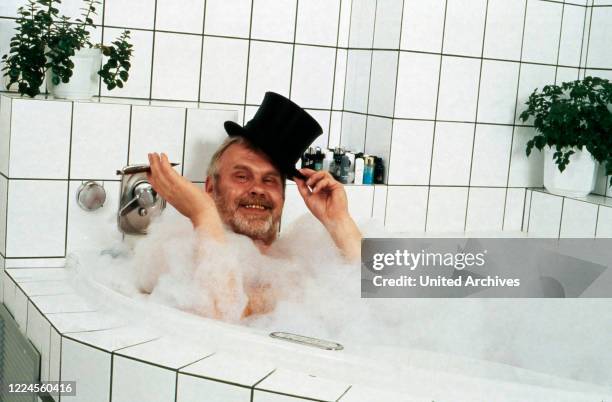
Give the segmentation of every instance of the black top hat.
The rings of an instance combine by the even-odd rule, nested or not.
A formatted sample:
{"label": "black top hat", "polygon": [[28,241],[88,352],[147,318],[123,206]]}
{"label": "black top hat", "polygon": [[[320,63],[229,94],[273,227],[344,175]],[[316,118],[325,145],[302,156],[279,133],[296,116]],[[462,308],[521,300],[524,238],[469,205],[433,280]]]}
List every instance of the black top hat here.
{"label": "black top hat", "polygon": [[298,105],[283,96],[273,92],[266,92],[263,100],[254,117],[243,127],[232,121],[227,121],[223,124],[229,136],[244,136],[265,153],[282,173],[286,174],[289,179],[295,177],[304,178],[295,167],[296,164],[302,155],[312,143],[323,131],[317,121]]}

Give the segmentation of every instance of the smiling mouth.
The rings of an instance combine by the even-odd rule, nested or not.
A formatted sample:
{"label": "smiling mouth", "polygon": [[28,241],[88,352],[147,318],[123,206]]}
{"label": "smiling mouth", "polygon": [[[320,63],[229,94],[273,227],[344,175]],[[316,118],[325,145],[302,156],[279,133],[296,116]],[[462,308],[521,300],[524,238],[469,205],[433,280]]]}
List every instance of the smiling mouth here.
{"label": "smiling mouth", "polygon": [[249,203],[251,204],[240,204],[240,207],[254,212],[262,212],[267,211],[271,209],[272,208],[266,205],[258,204]]}

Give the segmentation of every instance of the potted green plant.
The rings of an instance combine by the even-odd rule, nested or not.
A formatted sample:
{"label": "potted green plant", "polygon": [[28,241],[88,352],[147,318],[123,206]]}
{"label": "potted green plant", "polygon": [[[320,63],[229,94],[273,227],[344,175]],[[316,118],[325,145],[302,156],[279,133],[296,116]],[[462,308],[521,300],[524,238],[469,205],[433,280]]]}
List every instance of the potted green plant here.
{"label": "potted green plant", "polygon": [[524,123],[533,117],[533,124],[538,133],[526,143],[526,153],[528,157],[534,147],[541,151],[546,147],[544,154],[544,186],[550,193],[576,197],[583,197],[592,192],[595,186],[597,167],[597,162],[604,165],[606,175],[612,175],[612,83],[605,79],[590,76],[580,80],[565,82],[560,85],[545,85],[541,92],[536,89],[530,96],[526,103],[527,107],[519,116]]}
{"label": "potted green plant", "polygon": [[[7,86],[9,89],[16,84],[19,93],[33,97],[41,93],[41,87],[46,76],[47,90],[56,97],[74,99],[90,98],[96,93],[99,75],[109,90],[120,87],[128,80],[132,51],[132,46],[128,41],[131,31],[125,30],[111,45],[93,44],[90,39],[89,28],[96,28],[91,17],[96,13],[97,0],[84,0],[83,15],[72,22],[69,17],[60,16],[58,6],[62,0],[28,0],[27,6],[18,9],[16,34],[10,39],[10,51],[1,58],[5,64],[2,70],[8,78]],[[108,57],[106,63],[102,66],[102,54]]]}

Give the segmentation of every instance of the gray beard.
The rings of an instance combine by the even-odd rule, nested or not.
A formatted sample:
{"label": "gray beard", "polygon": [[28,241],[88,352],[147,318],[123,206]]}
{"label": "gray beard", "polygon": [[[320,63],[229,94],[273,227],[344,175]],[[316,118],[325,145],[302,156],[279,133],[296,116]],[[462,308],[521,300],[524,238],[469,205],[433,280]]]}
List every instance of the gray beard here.
{"label": "gray beard", "polygon": [[245,217],[235,210],[230,209],[230,202],[216,191],[212,191],[213,199],[220,214],[222,220],[227,225],[236,233],[245,235],[254,240],[260,240],[267,244],[272,243],[277,237],[279,226],[279,221],[274,222],[274,218],[271,214],[265,217]]}

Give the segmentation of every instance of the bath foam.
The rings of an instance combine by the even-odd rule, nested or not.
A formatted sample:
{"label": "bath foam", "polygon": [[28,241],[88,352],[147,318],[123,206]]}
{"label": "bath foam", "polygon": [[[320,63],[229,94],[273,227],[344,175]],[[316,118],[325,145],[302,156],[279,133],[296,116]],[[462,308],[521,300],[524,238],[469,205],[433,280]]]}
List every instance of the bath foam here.
{"label": "bath foam", "polygon": [[[169,216],[156,221],[147,237],[140,240],[132,251],[123,245],[111,245],[102,256],[98,250],[75,253],[72,265],[77,270],[76,287],[89,280],[102,285],[113,292],[145,302],[153,312],[157,306],[167,312],[167,306],[207,317],[220,313],[225,322],[248,327],[261,334],[282,331],[336,341],[350,346],[352,352],[385,360],[400,367],[424,367],[485,378],[495,378],[568,390],[610,389],[612,382],[612,358],[605,353],[611,341],[612,304],[610,300],[580,299],[361,299],[359,266],[345,264],[323,227],[313,217],[306,215],[283,233],[268,255],[263,257],[247,237],[231,234],[224,245],[198,238],[185,219]],[[247,300],[244,284],[269,283],[277,289],[277,303],[271,313],[240,318]],[[512,374],[512,366],[545,373],[528,380]],[[468,365],[463,357],[496,363],[495,370],[488,365]],[[211,306],[213,300],[222,300],[220,312]],[[380,229],[367,228],[366,235],[375,232],[380,237]],[[233,278],[232,286],[227,288],[228,278]],[[91,292],[82,292],[91,298]]]}

